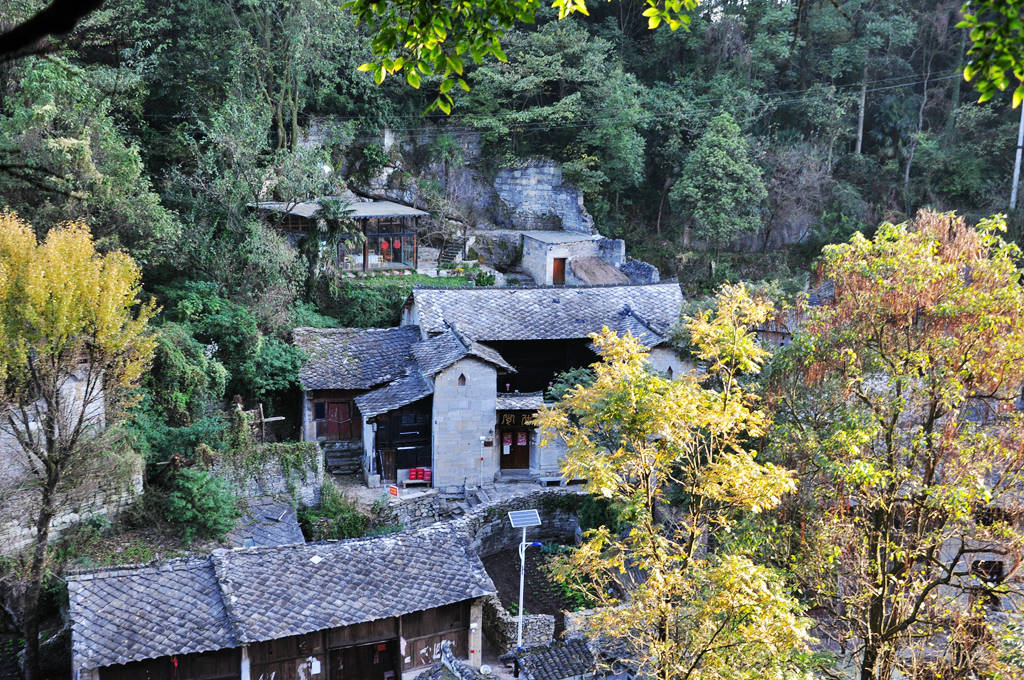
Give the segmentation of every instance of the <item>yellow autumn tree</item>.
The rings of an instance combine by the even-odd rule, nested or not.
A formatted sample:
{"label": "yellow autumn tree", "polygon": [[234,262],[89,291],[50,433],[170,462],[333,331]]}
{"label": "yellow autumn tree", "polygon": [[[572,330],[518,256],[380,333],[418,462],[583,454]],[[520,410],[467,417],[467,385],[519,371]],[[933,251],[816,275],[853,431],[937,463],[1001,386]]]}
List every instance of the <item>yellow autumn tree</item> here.
{"label": "yellow autumn tree", "polygon": [[149,363],[155,344],[146,327],[156,310],[152,302],[139,303],[140,270],[128,255],[118,252],[99,254],[86,226],[77,222],[53,230],[39,243],[32,229],[11,212],[0,213],[0,431],[15,449],[28,481],[38,492],[34,515],[35,536],[29,562],[23,626],[26,642],[26,677],[32,680],[38,673],[38,607],[41,585],[47,569],[47,551],[51,521],[59,509],[61,494],[92,462],[108,453],[104,436],[114,415]]}
{"label": "yellow autumn tree", "polygon": [[[588,492],[611,500],[627,530],[614,532],[606,526],[588,532],[583,543],[555,566],[555,577],[584,592],[598,606],[585,625],[590,636],[622,648],[622,659],[641,676],[661,679],[754,680],[793,677],[807,648],[809,624],[775,572],[741,553],[711,550],[708,539],[729,529],[739,517],[777,506],[782,496],[796,488],[790,471],[759,461],[747,443],[765,432],[769,418],[758,406],[757,396],[743,387],[744,375],[757,373],[768,356],[748,328],[767,319],[771,304],[753,299],[741,284],[722,288],[715,308],[685,321],[695,353],[707,370],[673,380],[652,370],[642,341],[628,334],[620,338],[609,329],[591,336],[603,360],[593,365],[594,383],[570,389],[557,404],[540,412],[537,418],[546,438],[559,437],[565,441],[564,475],[586,478]],[[669,503],[670,487],[681,501]]]}

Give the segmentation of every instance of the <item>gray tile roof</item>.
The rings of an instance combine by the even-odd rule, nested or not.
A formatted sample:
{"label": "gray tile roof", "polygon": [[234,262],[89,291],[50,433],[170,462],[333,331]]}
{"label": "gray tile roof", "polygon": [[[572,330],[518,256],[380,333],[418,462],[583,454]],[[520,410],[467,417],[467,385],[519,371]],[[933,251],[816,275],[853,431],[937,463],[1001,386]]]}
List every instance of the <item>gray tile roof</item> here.
{"label": "gray tile roof", "polygon": [[277,547],[213,551],[212,558],[230,618],[242,643],[261,641],[386,618],[445,605],[494,593],[495,589],[480,560],[462,536],[446,527],[437,527],[371,538]]}
{"label": "gray tile roof", "polygon": [[410,347],[420,339],[420,330],[414,326],[403,326],[398,328],[378,329],[341,328],[334,329],[298,328],[293,330],[293,343],[307,354],[307,358],[300,372],[300,380],[304,389],[369,389],[395,379],[405,374],[410,363]]}
{"label": "gray tile roof", "polygon": [[391,617],[493,594],[495,589],[481,562],[464,537],[447,527],[430,527],[416,531],[371,538],[282,546],[216,550],[208,557],[173,560],[145,567],[117,568],[72,574],[68,576],[72,630],[72,653],[74,664],[86,669],[175,654],[208,651]]}
{"label": "gray tile roof", "polygon": [[584,640],[576,638],[565,641],[555,641],[545,645],[533,647],[513,652],[520,664],[521,676],[525,680],[563,680],[580,677],[595,672],[596,667],[593,655]]}
{"label": "gray tile roof", "polygon": [[296,511],[291,503],[268,496],[246,498],[246,508],[236,525],[225,537],[225,542],[234,547],[268,546],[301,543],[305,542],[297,517]]}
{"label": "gray tile roof", "polygon": [[[427,212],[389,201],[350,201],[348,214],[355,219],[365,219],[373,217],[412,217],[429,216]],[[255,204],[257,208],[269,211],[289,214],[308,219],[317,213],[322,207],[319,201],[287,202],[266,201]],[[337,197],[341,200],[346,200],[346,197]]]}
{"label": "gray tile roof", "polygon": [[640,340],[648,347],[655,347],[668,341],[668,328],[658,326],[648,322],[630,309],[624,309],[607,322],[607,326],[621,336],[628,332]]}
{"label": "gray tile roof", "polygon": [[478,341],[584,338],[616,320],[616,315],[627,308],[650,326],[666,334],[668,330],[678,319],[683,299],[677,283],[662,284],[576,288],[501,288],[415,289],[405,304],[416,308],[419,324],[425,333],[434,334],[444,332],[449,324],[453,324],[462,332]]}
{"label": "gray tile roof", "polygon": [[68,578],[73,655],[77,664],[85,669],[169,655],[208,651],[237,646],[239,642],[231,625],[218,588],[213,566],[207,557],[177,559],[151,566],[116,568],[89,573],[70,574]]}
{"label": "gray tile roof", "polygon": [[543,406],[543,391],[538,392],[520,393],[497,393],[497,400],[496,410],[540,410]]}
{"label": "gray tile roof", "polygon": [[496,350],[471,340],[450,326],[445,332],[413,345],[412,351],[420,370],[424,376],[432,377],[445,368],[467,356],[472,356],[509,371],[515,371]]}
{"label": "gray tile roof", "polygon": [[355,399],[357,407],[364,418],[370,418],[396,409],[419,400],[433,393],[433,385],[422,376],[418,370],[414,369],[406,375],[384,386],[360,396]]}

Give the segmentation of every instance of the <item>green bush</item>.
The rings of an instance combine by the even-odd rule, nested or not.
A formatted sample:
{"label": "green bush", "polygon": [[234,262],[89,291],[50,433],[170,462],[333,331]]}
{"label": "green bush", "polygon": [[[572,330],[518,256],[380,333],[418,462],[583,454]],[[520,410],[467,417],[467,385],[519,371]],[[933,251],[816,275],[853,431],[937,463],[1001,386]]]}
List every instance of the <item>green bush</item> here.
{"label": "green bush", "polygon": [[240,514],[237,505],[237,499],[222,479],[204,470],[192,468],[184,468],[176,476],[172,488],[165,501],[166,520],[178,526],[186,543],[190,543],[197,538],[205,539],[210,538],[221,540],[233,527]]}
{"label": "green bush", "polygon": [[311,541],[344,539],[365,536],[369,528],[370,518],[361,512],[354,502],[342,496],[333,483],[326,481],[322,488],[321,503],[318,508],[302,507],[297,514],[305,537]]}

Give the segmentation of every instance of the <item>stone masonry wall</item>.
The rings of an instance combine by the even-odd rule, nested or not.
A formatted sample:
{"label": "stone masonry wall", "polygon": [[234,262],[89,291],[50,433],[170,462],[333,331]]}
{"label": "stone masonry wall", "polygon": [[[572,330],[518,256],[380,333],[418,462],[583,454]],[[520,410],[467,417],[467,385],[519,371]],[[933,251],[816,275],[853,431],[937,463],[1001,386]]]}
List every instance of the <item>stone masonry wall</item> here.
{"label": "stone masonry wall", "polygon": [[494,189],[510,211],[509,222],[514,229],[534,229],[563,230],[584,233],[593,233],[594,221],[584,207],[582,192],[574,186],[563,183],[561,168],[555,161],[540,159],[517,168],[500,170],[494,180]]}
{"label": "stone masonry wall", "polygon": [[646,262],[629,258],[619,268],[630,280],[633,284],[651,284],[660,282],[660,274],[657,268]]}
{"label": "stone masonry wall", "polygon": [[293,474],[290,481],[277,460],[268,460],[254,475],[230,468],[224,463],[217,464],[212,468],[213,472],[225,478],[232,486],[232,492],[243,497],[290,495],[293,487],[298,502],[308,506],[319,506],[324,475],[324,463],[322,455],[315,455],[313,459],[313,465],[307,466],[303,471]]}
{"label": "stone masonry wall", "polygon": [[[141,458],[131,455],[117,462],[118,470],[116,474],[102,467],[83,474],[81,483],[60,487],[58,512],[51,522],[50,541],[54,540],[76,524],[96,515],[102,515],[112,521],[141,494],[143,485],[143,466]],[[13,554],[30,546],[35,536],[34,524],[38,510],[39,491],[30,478],[24,477],[19,480],[5,480],[0,486],[0,554]]]}
{"label": "stone masonry wall", "polygon": [[[496,408],[496,370],[491,364],[472,358],[464,358],[439,373],[434,380],[434,407],[432,433],[434,458],[433,471],[433,485],[446,491],[461,490],[464,484],[471,486],[492,483],[498,467],[494,446],[484,448],[481,436],[493,440]],[[460,385],[460,375],[465,383]]]}
{"label": "stone masonry wall", "polygon": [[[500,656],[516,649],[517,637],[518,619],[507,611],[497,596],[491,596],[484,599],[483,614],[483,631]],[[554,616],[542,614],[527,614],[523,618],[523,647],[547,644],[554,639],[555,620]]]}

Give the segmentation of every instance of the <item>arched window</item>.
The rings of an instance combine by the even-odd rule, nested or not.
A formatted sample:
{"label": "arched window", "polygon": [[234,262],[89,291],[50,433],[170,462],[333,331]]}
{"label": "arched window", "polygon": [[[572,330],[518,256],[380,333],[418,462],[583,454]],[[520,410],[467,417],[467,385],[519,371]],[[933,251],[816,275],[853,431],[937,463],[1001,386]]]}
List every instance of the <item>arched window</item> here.
{"label": "arched window", "polygon": [[466,377],[464,374],[460,374],[457,381],[457,385],[460,387],[464,387],[466,384]]}
{"label": "arched window", "polygon": [[669,379],[673,379],[673,375],[674,375],[672,367],[670,366],[667,370],[667,376]]}

